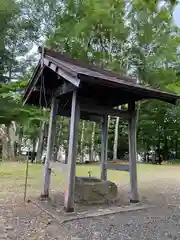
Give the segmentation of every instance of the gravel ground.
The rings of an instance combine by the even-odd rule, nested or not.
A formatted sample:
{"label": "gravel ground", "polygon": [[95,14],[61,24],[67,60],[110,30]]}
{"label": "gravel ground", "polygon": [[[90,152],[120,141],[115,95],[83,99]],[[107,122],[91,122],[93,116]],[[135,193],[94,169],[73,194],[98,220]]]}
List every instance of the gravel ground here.
{"label": "gravel ground", "polygon": [[102,240],[128,240],[132,239],[137,240],[145,239],[148,240],[161,239],[166,240],[171,239],[175,240],[180,239],[180,208],[176,202],[177,206],[173,206],[171,205],[133,212],[129,212],[94,218],[90,219],[83,219],[70,222],[60,225],[54,220],[35,206],[30,203],[25,206],[22,202],[17,202],[13,204],[9,202],[1,206],[0,215],[0,231],[1,229],[0,239],[35,240],[35,239],[56,240],[64,239],[71,240],[79,239],[88,240],[93,240],[97,239]]}
{"label": "gravel ground", "polygon": [[[5,195],[5,184],[3,184],[3,191],[0,195],[0,239],[25,240],[34,240],[38,239],[53,240],[93,240],[97,239],[102,240],[154,240],[158,239],[167,240],[175,240],[180,239],[180,175],[179,173],[180,167],[174,167],[168,166],[159,169],[158,173],[154,173],[150,171],[139,175],[139,184],[141,199],[142,203],[147,203],[154,204],[156,207],[139,211],[122,213],[106,216],[94,218],[84,219],[69,222],[61,225],[40,209],[31,203],[25,205],[22,201],[22,197],[17,196],[16,188],[13,193],[13,184],[11,184],[11,194],[7,192]],[[120,197],[122,197],[123,201],[128,203],[129,189],[126,181],[119,184]]]}
{"label": "gravel ground", "polygon": [[112,216],[97,218],[90,221],[88,220],[83,220],[69,223],[66,227],[69,231],[74,233],[74,235],[79,237],[83,239],[103,239],[116,240],[123,239],[121,240],[130,239],[144,239],[148,240],[159,239],[180,239],[180,210],[175,207],[169,209],[165,208],[160,210],[156,209],[149,211],[138,211],[134,213],[117,214]]}

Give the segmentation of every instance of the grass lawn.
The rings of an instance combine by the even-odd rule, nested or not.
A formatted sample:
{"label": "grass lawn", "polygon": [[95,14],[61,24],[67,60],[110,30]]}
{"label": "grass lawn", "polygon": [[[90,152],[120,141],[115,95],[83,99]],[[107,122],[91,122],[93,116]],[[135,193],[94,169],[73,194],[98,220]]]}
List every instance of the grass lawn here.
{"label": "grass lawn", "polygon": [[[161,217],[172,215],[174,220],[174,216],[177,215],[177,208],[173,208],[171,204],[178,203],[178,210],[180,201],[180,169],[179,165],[160,165],[138,164],[138,183],[141,200],[140,204],[146,203],[158,206],[142,213],[138,211],[131,213],[125,218],[125,213],[108,217],[101,218],[85,219],[81,221],[68,223],[70,225],[61,225],[53,220],[38,207],[32,203],[24,204],[23,199],[25,175],[26,163],[10,162],[0,164],[0,239],[17,239],[21,240],[29,239],[33,240],[40,239],[72,239],[65,237],[81,235],[82,229],[86,229],[86,235],[91,237],[87,239],[94,239],[94,232],[98,232],[102,231],[104,234],[105,228],[113,234],[119,231],[120,225],[124,229],[130,230],[130,225],[134,226],[133,234],[142,233],[142,225],[151,229],[147,232],[146,228],[147,239],[151,239],[155,231],[161,228],[163,232],[171,226],[169,218]],[[123,206],[129,204],[130,188],[128,172],[108,171],[108,179],[118,183],[118,200],[112,204]],[[38,196],[42,193],[43,185],[43,165],[37,164],[29,164],[29,171],[27,195],[27,199]],[[58,199],[57,204],[61,204],[64,200],[63,195],[58,193],[64,189],[65,178],[62,174],[53,171],[51,181],[51,196],[60,195],[63,197]],[[77,176],[88,176],[88,171],[92,171],[92,176],[99,176],[99,165],[77,165]],[[4,236],[6,227],[3,228],[4,224],[11,227]],[[129,225],[130,215],[132,218],[132,224]],[[140,230],[137,231],[137,225],[141,224]],[[96,209],[96,206],[90,206],[89,209]],[[89,234],[89,229],[93,229],[93,233]],[[164,219],[166,219],[167,225],[164,225]],[[148,216],[154,216],[152,220]],[[160,220],[156,221],[158,215]],[[137,217],[137,224],[134,222]],[[112,226],[116,226],[114,231]],[[85,205],[84,209],[88,209]],[[129,224],[122,225],[127,222]],[[120,239],[119,236],[115,239]],[[6,236],[9,234],[10,238]],[[144,217],[146,217],[144,222]],[[152,228],[152,223],[154,224]]]}
{"label": "grass lawn", "polygon": [[[5,163],[0,163],[0,184],[1,194],[13,194],[14,192],[19,194],[23,194],[24,185],[26,168],[26,163],[16,162],[9,162]],[[28,192],[31,194],[41,193],[43,186],[44,166],[41,164],[29,164],[28,185]],[[76,176],[88,176],[88,171],[91,171],[91,176],[99,177],[100,175],[99,165],[91,165],[85,164],[87,165],[77,165],[76,172]],[[65,174],[58,173],[54,168],[52,172],[51,185],[51,189],[55,190],[64,186],[65,180]],[[126,179],[128,178],[128,173],[124,172],[112,171],[108,171],[108,179],[109,179],[118,183],[121,178]]]}
{"label": "grass lawn", "polygon": [[[0,163],[0,187],[1,197],[15,196],[23,196],[24,191],[25,171],[26,167],[26,163],[12,162],[5,163]],[[138,184],[141,189],[145,188],[145,191],[148,191],[147,186],[148,183],[150,187],[152,182],[158,185],[159,180],[170,181],[167,179],[176,180],[178,175],[179,178],[179,166],[167,165],[161,165],[163,166],[156,165],[142,164],[138,164]],[[44,167],[42,164],[29,164],[28,188],[27,192],[27,196],[39,195],[42,191],[43,187],[43,183]],[[108,170],[108,179],[122,186],[125,185],[129,185],[129,172],[123,172]],[[90,169],[92,176],[99,177],[100,173],[99,169],[99,165],[87,165],[77,165],[77,176],[88,176],[88,172]],[[51,181],[51,189],[56,191],[62,190],[65,185],[65,175],[58,173],[60,172],[53,171]],[[146,182],[146,188],[144,185]]]}

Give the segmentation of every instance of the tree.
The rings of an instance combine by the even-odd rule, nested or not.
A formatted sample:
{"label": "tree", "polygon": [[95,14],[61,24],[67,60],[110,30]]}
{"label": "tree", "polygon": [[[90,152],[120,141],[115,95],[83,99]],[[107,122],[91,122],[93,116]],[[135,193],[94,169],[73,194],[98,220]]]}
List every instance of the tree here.
{"label": "tree", "polygon": [[[73,57],[115,71],[128,74],[136,77],[139,83],[147,86],[151,86],[165,90],[169,90],[167,87],[173,78],[176,83],[178,80],[175,69],[178,68],[179,56],[177,55],[179,40],[179,31],[172,23],[172,16],[173,4],[167,4],[160,8],[157,8],[157,1],[137,1],[132,2],[130,6],[123,1],[81,1],[77,2],[71,1],[64,1],[64,5],[56,19],[56,28],[53,33],[46,42],[47,46],[67,53]],[[153,144],[153,147],[159,136],[166,133],[163,127],[165,125],[164,120],[161,116],[167,116],[167,104],[159,103],[158,109],[155,102],[151,103],[144,101],[137,104],[137,117],[138,137],[143,144],[138,145],[141,150],[148,148]],[[115,121],[111,119],[110,127],[109,148],[113,149],[114,131]],[[123,142],[125,138],[127,142],[127,129],[123,127],[123,139],[119,140]],[[154,135],[153,141],[149,141],[149,134],[153,129]],[[157,115],[157,111],[162,107],[165,111]],[[147,113],[147,109],[150,103],[152,111]],[[116,121],[116,130],[120,131],[120,127]],[[156,115],[160,117],[158,121]],[[120,123],[124,126],[124,121]],[[172,123],[172,117],[169,122]],[[158,133],[155,132],[158,127]],[[143,121],[143,116],[146,117]],[[150,128],[149,124],[153,125]],[[118,149],[122,147],[118,146]],[[122,152],[118,150],[118,153]]]}
{"label": "tree", "polygon": [[9,60],[8,51],[6,48],[6,37],[8,34],[8,30],[10,29],[10,25],[11,23],[18,11],[19,10],[17,4],[12,0],[6,0],[8,1],[3,0],[0,5],[0,13],[1,11],[0,20],[1,24],[0,25],[0,33],[1,37],[0,42],[0,82],[2,82],[6,81],[6,78],[5,74],[7,70],[8,60]]}
{"label": "tree", "polygon": [[[160,89],[179,93],[179,45],[180,35],[179,30],[172,24],[172,13],[175,1],[168,1],[164,6],[158,7],[159,1],[141,1],[137,0],[129,2],[121,0],[102,0],[71,1],[43,0],[33,1],[27,0],[17,1],[10,0],[4,1],[0,9],[3,13],[0,17],[1,22],[0,31],[1,35],[0,46],[0,81],[6,83],[0,86],[0,123],[4,124],[1,130],[5,133],[12,122],[16,122],[17,131],[20,135],[19,139],[26,139],[34,144],[38,141],[42,143],[42,136],[41,132],[42,126],[48,122],[49,111],[44,112],[40,109],[28,106],[23,107],[21,101],[21,93],[24,88],[36,62],[36,58],[29,53],[31,47],[44,41],[48,47],[67,53],[72,57],[123,74],[134,76],[138,79],[138,83]],[[145,151],[151,148],[163,149],[165,159],[170,151],[176,151],[176,157],[179,153],[179,140],[178,136],[179,126],[178,120],[180,111],[179,107],[175,107],[164,103],[144,101],[137,103],[137,121],[138,147],[139,151]],[[89,159],[93,161],[93,151],[99,153],[101,128],[99,124],[82,121],[80,125],[79,138],[79,153],[83,159],[85,149],[89,149]],[[109,150],[114,149],[115,157],[123,157],[124,152],[128,150],[127,123],[118,118],[110,118],[109,129]],[[69,128],[69,118],[57,117],[57,136],[55,145],[60,146],[67,152]],[[39,144],[38,158],[40,159],[42,144]],[[117,141],[118,135],[121,141]]]}
{"label": "tree", "polygon": [[[30,134],[33,125],[33,132],[35,132],[35,128],[37,125],[33,122],[37,115],[40,119],[42,115],[40,110],[36,116],[37,109],[30,107],[23,108],[21,101],[21,93],[24,89],[27,83],[26,79],[31,75],[32,67],[36,62],[35,57],[30,54],[29,53],[34,43],[39,43],[41,37],[45,27],[43,18],[39,19],[38,17],[44,12],[42,8],[44,1],[39,1],[42,11],[39,12],[39,6],[31,1],[25,0],[20,1],[11,0],[1,1],[0,8],[1,15],[0,18],[0,31],[1,35],[0,46],[0,83],[6,83],[7,85],[2,84],[0,87],[0,96],[1,110],[0,123],[5,124],[4,129],[7,129],[7,133],[10,132],[12,124],[15,121],[17,125],[21,124],[21,133],[23,132],[25,137],[26,134],[31,137],[35,136]],[[25,130],[29,130],[28,128],[24,127],[27,123],[31,130],[28,134]],[[53,1],[50,5],[50,1],[46,1],[50,6],[54,6]],[[8,139],[8,143],[11,143],[11,137],[9,134]],[[13,149],[9,150],[11,157],[14,151]],[[48,13],[49,16],[52,9]],[[47,10],[47,3],[45,7]],[[23,75],[24,80],[21,79]],[[22,131],[23,127],[25,131]],[[12,143],[12,148],[14,144]]]}

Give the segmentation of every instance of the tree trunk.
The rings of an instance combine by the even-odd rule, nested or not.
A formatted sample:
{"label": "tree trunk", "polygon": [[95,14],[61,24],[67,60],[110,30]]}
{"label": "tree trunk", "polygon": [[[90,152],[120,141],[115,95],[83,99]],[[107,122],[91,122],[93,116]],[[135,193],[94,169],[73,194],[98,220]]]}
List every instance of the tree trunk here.
{"label": "tree trunk", "polygon": [[15,148],[14,150],[15,142],[15,130],[16,132],[15,122],[11,122],[11,123],[7,125],[7,129],[8,143],[8,158],[11,162],[12,161],[15,159]]}
{"label": "tree trunk", "polygon": [[45,122],[43,121],[41,125],[40,132],[38,140],[37,154],[36,159],[36,163],[42,162],[41,161],[41,160],[43,149],[44,138],[45,126]]}
{"label": "tree trunk", "polygon": [[21,149],[23,137],[23,127],[21,124],[19,131],[17,145],[17,152],[18,154],[16,155],[21,155]]}
{"label": "tree trunk", "polygon": [[63,133],[64,121],[64,116],[61,116],[59,124],[59,129],[57,135],[56,142],[57,148],[57,160],[60,161],[62,160],[58,158],[58,156],[61,156],[62,144]]}
{"label": "tree trunk", "polygon": [[179,156],[178,153],[178,136],[176,136],[175,143],[175,154],[177,160]]}
{"label": "tree trunk", "polygon": [[59,120],[56,124],[56,130],[55,139],[54,143],[55,141],[54,148],[54,156],[53,160],[56,161],[58,160],[58,153],[60,150],[61,139],[62,125],[62,120],[63,116],[62,118],[61,116],[60,121]]}
{"label": "tree trunk", "polygon": [[43,150],[46,150],[47,149],[47,145],[48,131],[49,125],[46,121],[44,128],[44,133],[43,146]]}
{"label": "tree trunk", "polygon": [[85,120],[83,120],[82,123],[81,135],[80,146],[80,162],[83,163],[84,161],[84,140],[85,126]]}
{"label": "tree trunk", "polygon": [[67,164],[68,160],[68,148],[66,148],[65,151],[65,159],[64,163]]}
{"label": "tree trunk", "polygon": [[[117,154],[118,146],[118,142],[119,128],[119,122],[120,118],[118,117],[116,117],[115,127],[114,136],[113,152],[113,159],[117,159]],[[121,110],[121,106],[119,106],[118,109]]]}
{"label": "tree trunk", "polygon": [[33,139],[32,142],[32,147],[33,145],[31,158],[31,163],[33,163],[35,159],[36,145],[36,139]]}
{"label": "tree trunk", "polygon": [[2,160],[4,161],[8,160],[8,139],[5,139],[4,137],[2,144]]}
{"label": "tree trunk", "polygon": [[168,140],[166,135],[164,132],[164,160],[167,161],[168,159]]}
{"label": "tree trunk", "polygon": [[89,154],[89,161],[91,162],[95,160],[94,157],[94,149],[95,137],[96,123],[97,122],[93,122],[92,129],[91,139],[90,143]]}
{"label": "tree trunk", "polygon": [[161,141],[160,134],[160,128],[158,125],[158,140],[157,149],[158,159],[162,158],[161,157],[160,143],[161,142],[160,139]]}
{"label": "tree trunk", "polygon": [[118,132],[119,128],[119,122],[120,118],[118,117],[116,118],[115,127],[114,137],[113,152],[113,159],[117,159],[117,155],[118,145],[118,138],[119,130]]}
{"label": "tree trunk", "polygon": [[8,160],[8,142],[7,129],[5,125],[3,124],[2,123],[0,130],[0,134],[2,145],[2,160],[4,161]]}
{"label": "tree trunk", "polygon": [[67,145],[64,147],[65,151],[65,164],[69,163],[68,162],[68,147],[69,143],[70,129],[70,120],[69,118],[68,131],[67,137],[68,141],[67,139]]}
{"label": "tree trunk", "polygon": [[60,125],[58,137],[57,142],[60,147],[61,143],[63,135],[64,119],[64,116],[62,116],[60,121]]}
{"label": "tree trunk", "polygon": [[[136,131],[138,131],[139,115],[140,114],[141,102],[138,102],[137,106],[136,115]],[[143,103],[144,102],[142,102],[142,103]]]}

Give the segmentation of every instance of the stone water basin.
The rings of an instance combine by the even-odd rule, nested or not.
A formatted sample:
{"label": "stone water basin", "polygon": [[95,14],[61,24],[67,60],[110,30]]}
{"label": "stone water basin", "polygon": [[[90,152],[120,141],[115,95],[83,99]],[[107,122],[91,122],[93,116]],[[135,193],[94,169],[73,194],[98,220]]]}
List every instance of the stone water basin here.
{"label": "stone water basin", "polygon": [[117,188],[116,184],[110,181],[103,181],[97,178],[93,177],[76,177],[75,188],[75,202],[81,203],[94,204],[104,203],[108,202],[108,201],[116,198],[117,196]]}

